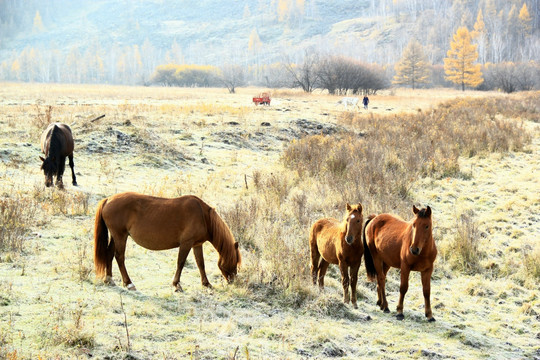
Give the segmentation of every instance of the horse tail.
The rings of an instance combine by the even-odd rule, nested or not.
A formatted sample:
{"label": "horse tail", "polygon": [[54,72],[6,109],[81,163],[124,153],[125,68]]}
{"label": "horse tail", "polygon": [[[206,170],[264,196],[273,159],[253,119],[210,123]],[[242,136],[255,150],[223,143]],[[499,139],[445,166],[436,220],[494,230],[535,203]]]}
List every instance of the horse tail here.
{"label": "horse tail", "polygon": [[375,269],[373,258],[370,251],[369,247],[367,243],[367,239],[366,230],[367,226],[376,215],[370,215],[365,223],[363,232],[363,236],[364,256],[365,260],[364,262],[368,279],[370,281],[375,281],[377,274],[376,267]]}
{"label": "horse tail", "polygon": [[99,278],[104,278],[107,264],[108,252],[108,229],[103,219],[102,214],[103,209],[108,199],[106,198],[99,202],[95,218],[94,239],[94,261],[96,276]]}
{"label": "horse tail", "polygon": [[238,245],[230,229],[223,219],[219,215],[214,208],[210,208],[209,213],[209,224],[212,240],[212,242],[217,249],[224,261],[228,263],[239,265],[241,264],[241,257]]}

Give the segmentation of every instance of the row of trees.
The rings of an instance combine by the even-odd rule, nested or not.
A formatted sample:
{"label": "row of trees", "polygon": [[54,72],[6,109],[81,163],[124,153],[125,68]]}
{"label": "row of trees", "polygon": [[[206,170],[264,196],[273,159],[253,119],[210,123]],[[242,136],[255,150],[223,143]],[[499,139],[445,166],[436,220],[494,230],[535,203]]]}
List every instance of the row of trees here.
{"label": "row of trees", "polygon": [[[373,64],[365,64],[354,59],[340,56],[332,56],[320,57],[315,54],[306,56],[308,60],[300,66],[289,62],[279,64],[272,68],[278,76],[272,76],[272,84],[268,75],[266,77],[270,87],[300,87],[307,92],[311,92],[316,88],[326,90],[331,94],[345,94],[374,93],[381,89],[387,88],[389,84],[384,68]],[[209,66],[170,64],[158,66],[149,83],[165,86],[181,86],[185,87],[194,86],[200,87],[221,86],[227,87],[230,93],[234,93],[236,87],[246,85],[244,68],[237,65],[227,65],[220,68]]]}
{"label": "row of trees", "polygon": [[[533,61],[526,63],[517,63],[508,62],[497,64],[486,63],[483,67],[478,62],[478,45],[473,43],[473,38],[466,27],[460,27],[454,35],[444,62],[445,79],[460,86],[463,91],[465,87],[478,88],[483,85],[482,89],[500,89],[506,92],[512,92],[518,90],[529,90],[540,86],[540,69],[539,64]],[[396,75],[392,81],[396,84],[405,84],[414,88],[420,85],[429,83],[431,68],[422,47],[418,41],[412,40],[404,50],[402,58],[395,66]],[[484,81],[484,75],[488,81]]]}

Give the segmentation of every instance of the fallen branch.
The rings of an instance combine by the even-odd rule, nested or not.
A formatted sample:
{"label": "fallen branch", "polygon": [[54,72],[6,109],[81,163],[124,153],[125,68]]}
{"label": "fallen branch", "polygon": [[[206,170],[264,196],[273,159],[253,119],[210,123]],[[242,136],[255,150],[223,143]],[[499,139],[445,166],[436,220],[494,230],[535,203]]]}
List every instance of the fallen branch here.
{"label": "fallen branch", "polygon": [[103,115],[101,115],[94,119],[89,122],[94,122],[106,116],[105,115],[104,113]]}

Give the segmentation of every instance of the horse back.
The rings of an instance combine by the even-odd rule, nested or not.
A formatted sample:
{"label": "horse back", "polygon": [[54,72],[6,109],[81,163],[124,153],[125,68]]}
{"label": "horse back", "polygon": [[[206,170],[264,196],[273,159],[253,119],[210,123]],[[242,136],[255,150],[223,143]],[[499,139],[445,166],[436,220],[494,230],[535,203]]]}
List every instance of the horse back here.
{"label": "horse back", "polygon": [[67,156],[72,154],[74,149],[74,142],[71,129],[67,124],[59,123],[51,123],[42,134],[41,139],[41,149],[43,153],[47,156],[49,155],[50,146],[54,136],[60,146],[59,150],[63,156]]}

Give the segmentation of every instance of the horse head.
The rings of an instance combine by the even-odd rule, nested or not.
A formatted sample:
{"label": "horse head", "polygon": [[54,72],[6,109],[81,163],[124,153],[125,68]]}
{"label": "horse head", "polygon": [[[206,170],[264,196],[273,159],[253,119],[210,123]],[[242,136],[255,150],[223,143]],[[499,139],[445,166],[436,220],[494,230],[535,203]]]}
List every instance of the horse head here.
{"label": "horse head", "polygon": [[412,255],[418,256],[421,252],[424,247],[432,240],[432,228],[431,209],[428,205],[426,208],[420,210],[413,205],[413,213],[416,215],[412,222],[412,228],[413,234],[412,239],[412,243],[409,249]]}
{"label": "horse head", "polygon": [[49,187],[53,185],[53,175],[57,174],[57,164],[54,158],[49,157],[45,158],[39,156],[42,161],[41,170],[45,171],[44,172],[45,178],[45,183],[46,187]]}
{"label": "horse head", "polygon": [[237,270],[238,266],[241,262],[240,251],[239,253],[238,242],[234,242],[234,252],[228,256],[220,256],[218,262],[218,266],[224,277],[229,284],[233,283],[234,280],[237,274]]}
{"label": "horse head", "polygon": [[344,220],[345,224],[345,239],[348,245],[352,245],[356,241],[361,241],[363,221],[362,206],[359,202],[357,205],[351,205],[347,203],[347,214]]}

